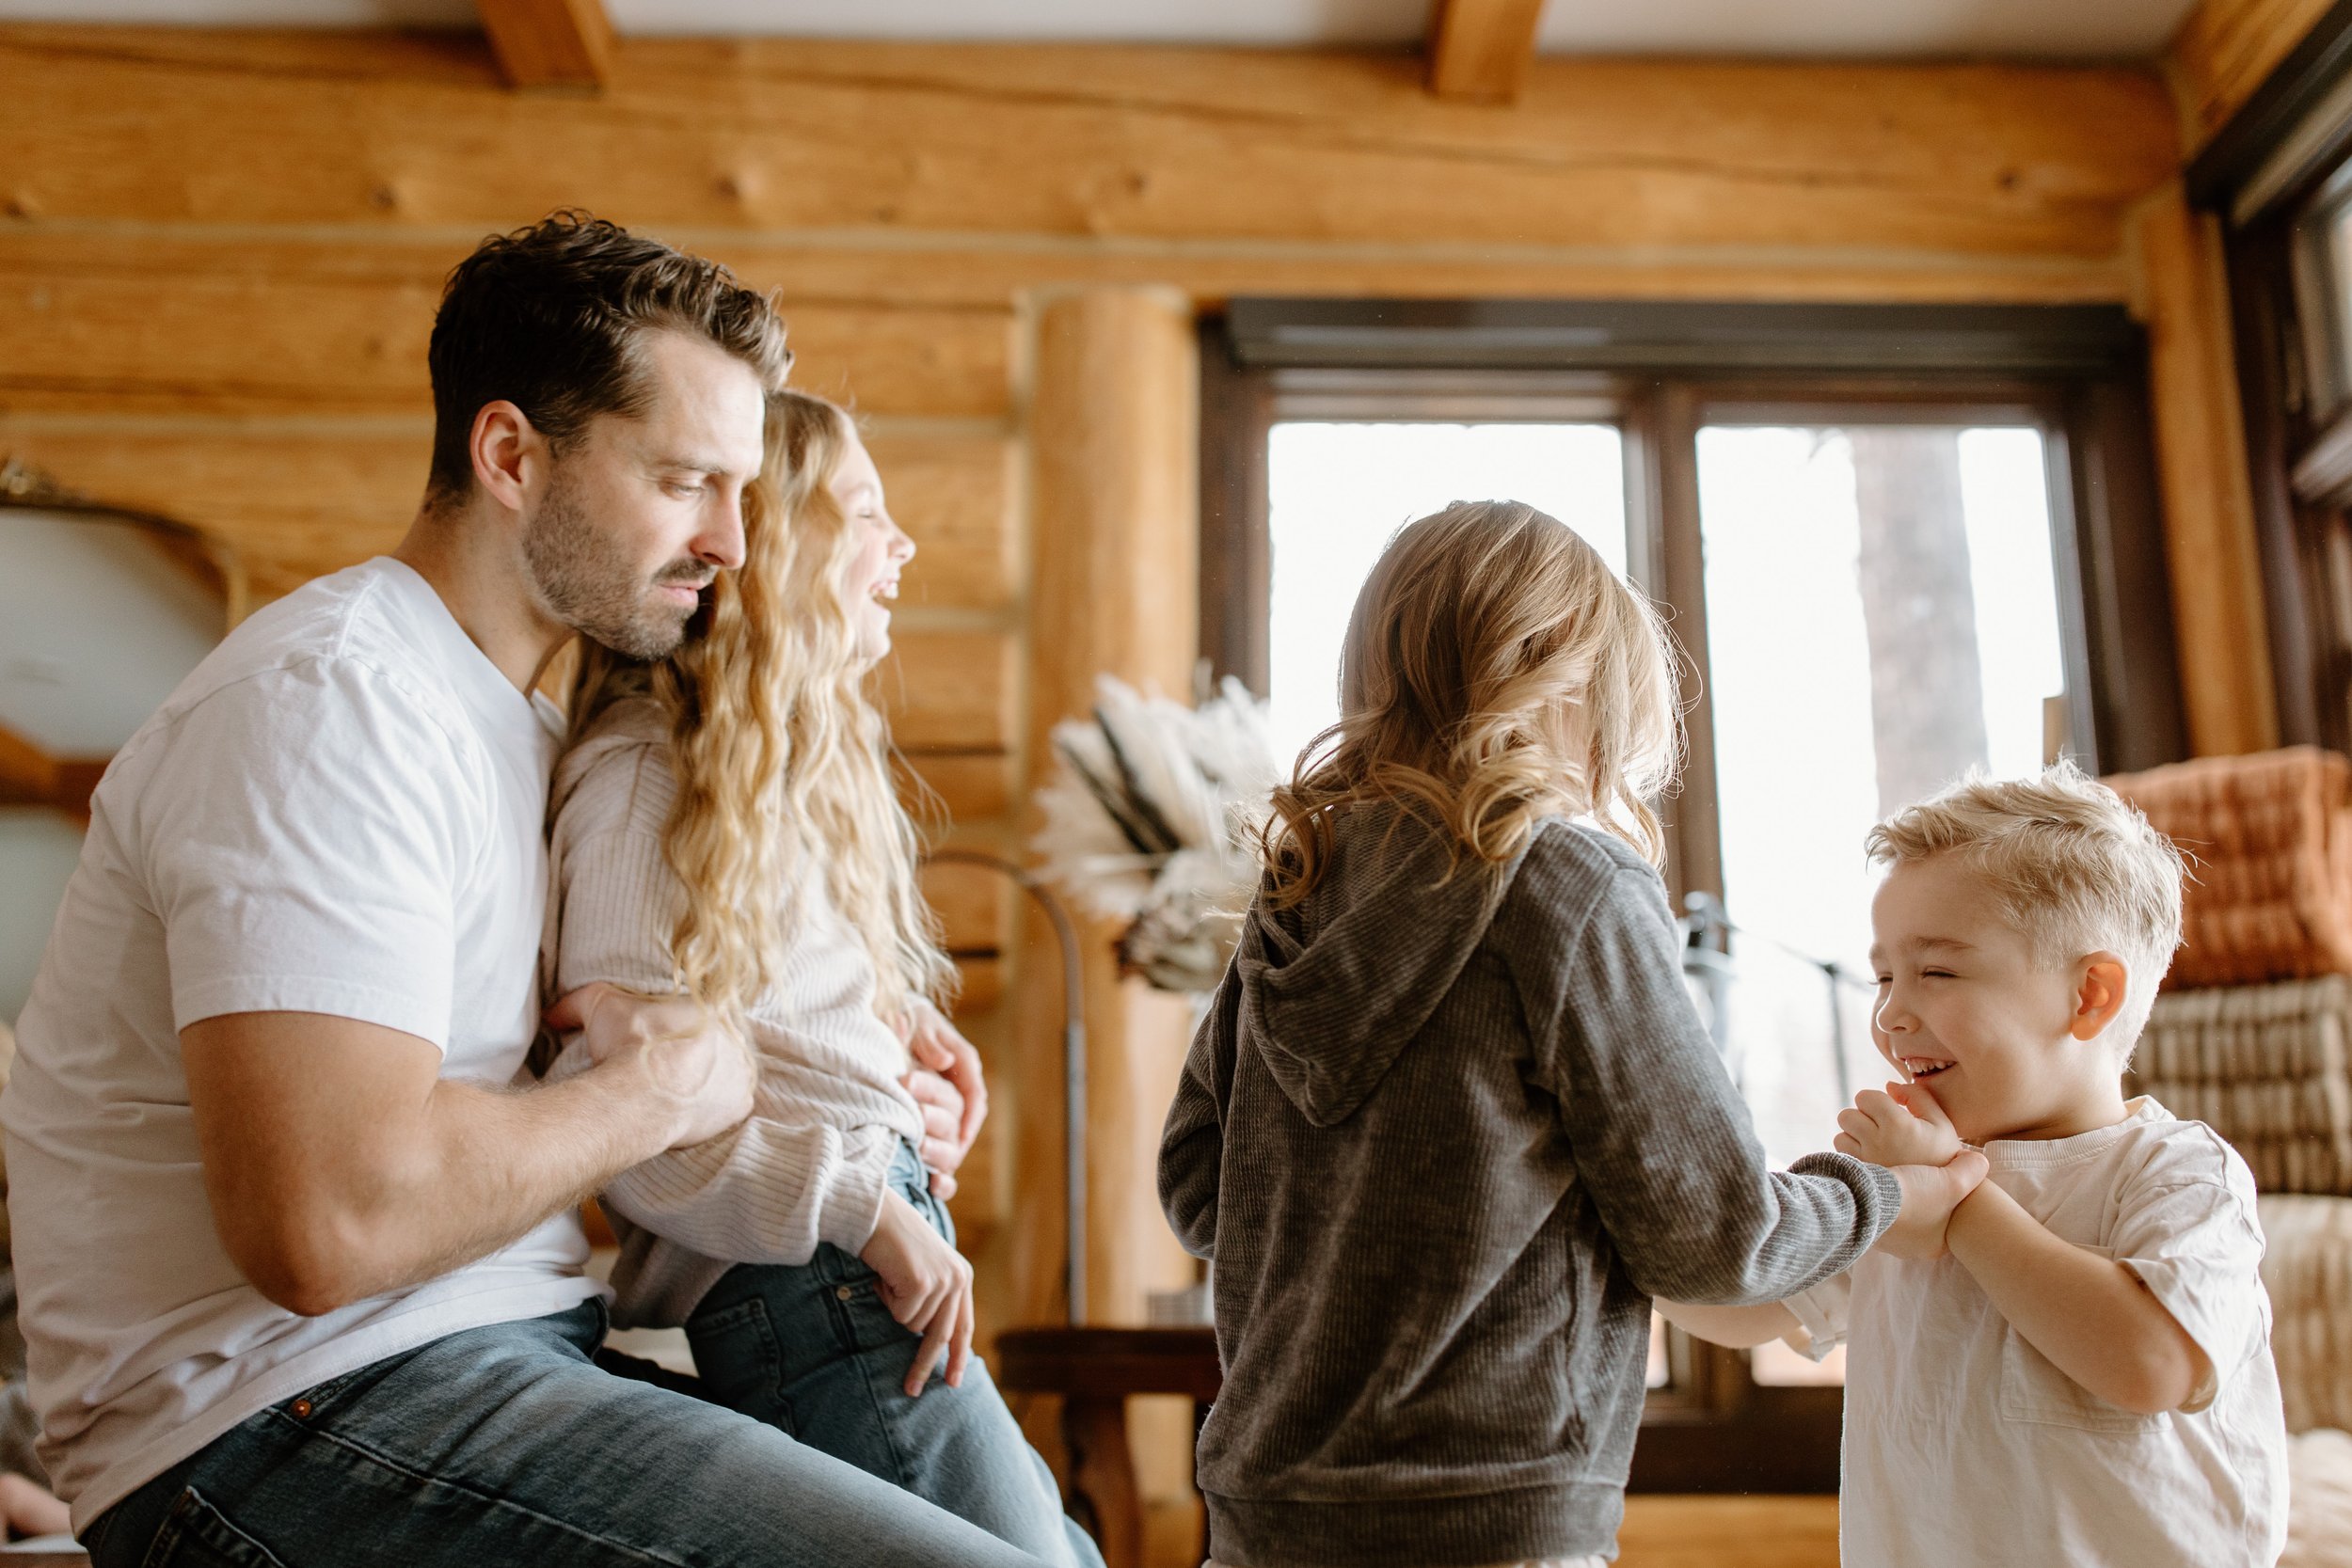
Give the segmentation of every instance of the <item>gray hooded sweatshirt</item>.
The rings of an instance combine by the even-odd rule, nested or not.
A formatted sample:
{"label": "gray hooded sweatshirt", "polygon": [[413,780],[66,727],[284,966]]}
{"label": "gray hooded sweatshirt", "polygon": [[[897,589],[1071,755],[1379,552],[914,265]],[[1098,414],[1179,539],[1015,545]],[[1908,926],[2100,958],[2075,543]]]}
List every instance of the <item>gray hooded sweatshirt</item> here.
{"label": "gray hooded sweatshirt", "polygon": [[1643,1412],[1650,1295],[1706,1304],[1781,1300],[1851,1264],[1895,1217],[1900,1196],[1891,1174],[1840,1155],[1815,1155],[1775,1174],[1683,985],[1677,931],[1657,873],[1613,836],[1558,819],[1545,821],[1517,862],[1495,873],[1448,870],[1444,841],[1414,818],[1380,809],[1344,818],[1329,871],[1305,904],[1278,913],[1257,905],[1192,1049],[1164,1134],[1158,1171],[1164,1209],[1189,1251],[1215,1260],[1216,1326],[1226,1383],[1200,1435],[1198,1468],[1218,1560],[1249,1568],[1322,1568],[1359,1563],[1449,1565],[1613,1553],[1629,1459]]}

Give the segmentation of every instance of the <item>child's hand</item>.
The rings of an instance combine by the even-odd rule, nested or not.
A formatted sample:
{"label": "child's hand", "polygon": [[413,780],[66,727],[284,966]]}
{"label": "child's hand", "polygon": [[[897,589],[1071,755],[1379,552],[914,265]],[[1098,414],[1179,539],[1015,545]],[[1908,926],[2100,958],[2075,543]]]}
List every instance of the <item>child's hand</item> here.
{"label": "child's hand", "polygon": [[1884,1091],[1864,1090],[1856,1096],[1854,1106],[1838,1114],[1840,1132],[1833,1141],[1836,1150],[1887,1167],[1905,1165],[1943,1165],[1961,1150],[1963,1142],[1931,1093],[1915,1085],[1889,1083]]}
{"label": "child's hand", "polygon": [[1905,1164],[1889,1167],[1901,1187],[1901,1204],[1898,1219],[1881,1237],[1875,1245],[1898,1257],[1921,1260],[1941,1258],[1947,1250],[1946,1232],[1954,1210],[1984,1179],[1990,1164],[1980,1151],[1963,1148],[1944,1165]]}
{"label": "child's hand", "polygon": [[904,1386],[909,1397],[919,1397],[944,1354],[946,1380],[950,1386],[961,1386],[976,1323],[971,1266],[904,1197],[893,1191],[886,1194],[875,1232],[859,1257],[880,1277],[880,1293],[897,1323],[923,1336]]}

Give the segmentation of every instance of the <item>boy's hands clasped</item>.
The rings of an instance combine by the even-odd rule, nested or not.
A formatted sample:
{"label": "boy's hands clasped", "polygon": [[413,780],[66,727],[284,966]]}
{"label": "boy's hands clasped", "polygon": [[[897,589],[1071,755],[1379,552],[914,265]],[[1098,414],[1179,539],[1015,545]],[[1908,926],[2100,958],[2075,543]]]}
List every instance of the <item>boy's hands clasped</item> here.
{"label": "boy's hands clasped", "polygon": [[1953,1212],[1985,1177],[1990,1165],[1981,1152],[1965,1147],[1932,1094],[1919,1085],[1889,1083],[1883,1090],[1862,1090],[1853,1106],[1840,1113],[1834,1147],[1840,1152],[1889,1168],[1902,1188],[1901,1212],[1878,1243],[1897,1257],[1930,1260],[1946,1253],[1946,1232]]}

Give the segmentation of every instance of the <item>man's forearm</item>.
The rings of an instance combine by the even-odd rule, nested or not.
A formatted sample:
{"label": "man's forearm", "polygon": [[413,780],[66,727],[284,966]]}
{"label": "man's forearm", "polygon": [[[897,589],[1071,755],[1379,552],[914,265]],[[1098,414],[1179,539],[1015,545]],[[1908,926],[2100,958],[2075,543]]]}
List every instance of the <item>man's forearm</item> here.
{"label": "man's forearm", "polygon": [[616,1176],[667,1148],[669,1128],[644,1113],[641,1088],[622,1063],[586,1070],[562,1082],[501,1090],[442,1080],[433,1091],[414,1160],[353,1218],[366,1234],[368,1266],[352,1284],[352,1300],[421,1283],[486,1256],[598,1191]]}
{"label": "man's forearm", "polygon": [[1955,1211],[1947,1235],[1950,1252],[1969,1272],[2012,1328],[2064,1373],[2100,1399],[2145,1414],[2176,1408],[2188,1398],[2202,1373],[2201,1354],[2172,1316],[2122,1264],[2055,1236],[1996,1183],[1982,1182]]}
{"label": "man's forearm", "polygon": [[495,1250],[654,1152],[714,1136],[749,1114],[752,1078],[748,1054],[726,1030],[699,1027],[704,1015],[693,1006],[599,994],[585,1013],[568,997],[548,1014],[554,1027],[586,1026],[598,1041],[587,1071],[548,1085],[501,1091],[440,1078],[441,1053],[425,1038],[338,1016],[285,1012],[222,1015],[182,1030],[182,1049],[208,1197],[226,1251],[258,1291],[290,1310],[311,1315],[435,1276]]}

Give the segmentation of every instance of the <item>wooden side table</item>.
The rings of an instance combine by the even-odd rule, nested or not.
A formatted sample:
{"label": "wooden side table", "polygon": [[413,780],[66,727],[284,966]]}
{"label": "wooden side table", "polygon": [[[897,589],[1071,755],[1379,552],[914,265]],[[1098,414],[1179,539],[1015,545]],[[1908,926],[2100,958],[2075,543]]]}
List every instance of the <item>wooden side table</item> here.
{"label": "wooden side table", "polygon": [[1004,1392],[1057,1395],[1063,1399],[1062,1431],[1069,1451],[1069,1503],[1074,1515],[1094,1535],[1108,1568],[1140,1568],[1142,1560],[1142,1508],[1125,1427],[1125,1402],[1135,1395],[1181,1395],[1194,1400],[1197,1426],[1222,1386],[1214,1331],[1207,1327],[1111,1328],[1104,1327],[1056,1327],[1009,1330],[997,1341],[993,1372]]}

